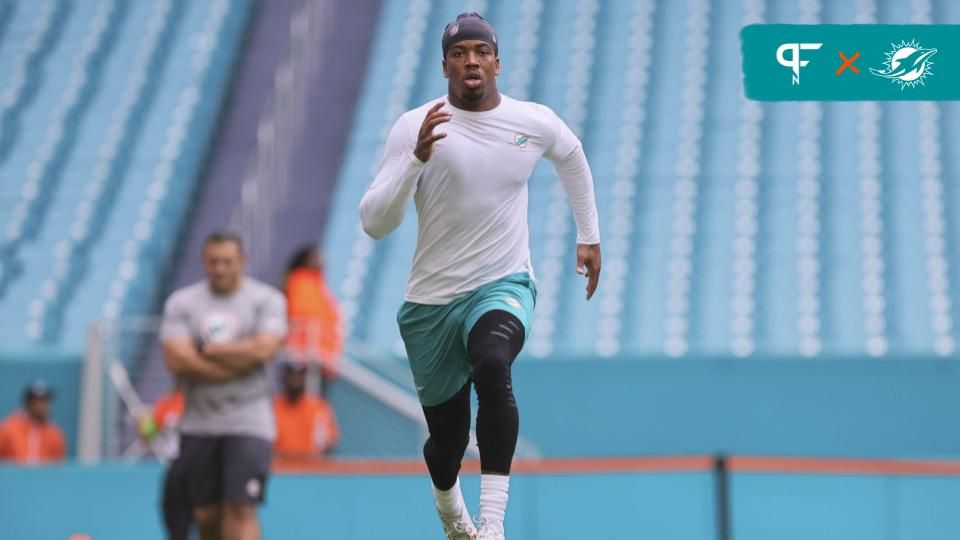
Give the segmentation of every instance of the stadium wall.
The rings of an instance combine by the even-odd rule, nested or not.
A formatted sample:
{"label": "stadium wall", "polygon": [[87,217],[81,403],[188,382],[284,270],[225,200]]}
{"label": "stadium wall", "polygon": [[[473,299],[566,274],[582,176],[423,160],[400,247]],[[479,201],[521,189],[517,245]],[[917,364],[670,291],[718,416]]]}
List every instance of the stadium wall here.
{"label": "stadium wall", "polygon": [[[732,540],[877,540],[947,539],[960,537],[960,517],[952,506],[960,495],[960,476],[915,474],[841,474],[827,470],[803,473],[734,473],[731,479]],[[650,470],[613,472],[521,473],[513,476],[507,526],[516,537],[526,540],[559,540],[661,538],[712,540],[717,538],[713,475],[707,470]],[[4,540],[61,539],[78,532],[99,540],[159,540],[161,536],[157,500],[162,470],[157,466],[80,466],[33,469],[0,468],[0,520]],[[330,475],[280,474],[272,478],[262,516],[266,538],[328,538],[342,540],[385,538],[420,540],[439,535],[426,475],[401,474],[388,476],[336,474]],[[464,490],[471,508],[477,508],[478,477],[471,475],[464,477]]]}
{"label": "stadium wall", "polygon": [[521,412],[521,432],[548,457],[577,456],[683,454],[800,455],[868,457],[960,457],[960,424],[956,420],[960,405],[960,362],[922,357],[871,359],[861,357],[830,359],[752,359],[604,360],[555,358],[548,362],[521,359],[515,366],[514,383]]}
{"label": "stadium wall", "polygon": [[[720,359],[644,360],[554,359],[548,362],[521,358],[516,365],[514,378],[522,419],[522,434],[546,456],[561,457],[688,454],[795,455],[868,457],[960,457],[960,426],[955,419],[960,407],[960,363],[947,360],[902,357],[894,359]],[[52,418],[64,428],[72,454],[76,442],[81,356],[41,349],[0,353],[0,416],[20,407],[23,387],[37,376],[47,379],[57,392]],[[597,422],[596,418],[616,418],[617,422]]]}

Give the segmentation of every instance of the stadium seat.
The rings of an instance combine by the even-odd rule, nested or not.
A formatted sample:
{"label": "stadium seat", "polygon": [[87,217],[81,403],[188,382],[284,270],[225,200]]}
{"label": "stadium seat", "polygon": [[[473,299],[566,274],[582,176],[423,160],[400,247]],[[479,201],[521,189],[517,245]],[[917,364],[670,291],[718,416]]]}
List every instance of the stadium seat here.
{"label": "stadium seat", "polygon": [[[524,355],[552,359],[585,354],[616,356],[889,354],[899,352],[953,354],[958,336],[954,281],[958,280],[956,229],[958,191],[948,179],[957,169],[955,106],[903,103],[762,104],[742,98],[736,32],[753,21],[889,22],[911,17],[911,7],[881,1],[873,12],[858,4],[743,1],[722,10],[706,2],[559,0],[482,1],[396,0],[383,5],[323,244],[341,263],[328,265],[329,280],[342,302],[350,337],[403,358],[395,322],[417,234],[413,215],[390,237],[374,242],[360,228],[356,207],[374,173],[388,131],[401,112],[444,94],[439,47],[430,33],[464,9],[480,9],[498,28],[501,40],[501,90],[510,96],[551,106],[580,135],[594,171],[606,266],[597,298],[583,302],[583,279],[574,274],[574,226],[564,194],[549,163],[538,165],[530,181],[530,237],[539,293],[534,329]],[[197,173],[250,5],[249,0],[135,3],[99,0],[88,2],[22,2],[0,8],[0,67],[11,75],[0,81],[0,312],[0,338],[15,344],[45,343],[79,348],[90,321],[154,311],[176,238],[198,184]]]}
{"label": "stadium seat", "polygon": [[[585,354],[634,356],[751,355],[821,356],[825,354],[954,353],[957,333],[950,281],[957,276],[956,243],[949,232],[958,193],[944,180],[956,155],[950,118],[956,115],[953,104],[764,104],[745,100],[741,86],[737,32],[747,23],[788,21],[822,22],[907,20],[913,15],[909,5],[880,2],[878,13],[862,13],[865,5],[746,1],[719,8],[714,2],[684,2],[563,0],[556,2],[495,0],[480,3],[500,34],[502,69],[498,87],[509,96],[542,102],[555,110],[581,137],[594,173],[606,265],[598,295],[590,304],[583,301],[584,280],[573,273],[574,229],[566,199],[549,164],[538,165],[530,181],[530,240],[540,293],[533,332],[525,352],[528,356],[554,359]],[[436,43],[419,35],[424,28],[437,28],[471,3],[412,0],[388,3],[381,15],[368,73],[351,132],[325,238],[327,252],[347,255],[342,264],[330,264],[328,277],[342,300],[351,337],[403,358],[395,321],[415,243],[416,221],[410,214],[397,231],[379,242],[366,238],[359,225],[356,206],[374,174],[387,130],[402,112],[444,92]],[[917,130],[920,115],[942,128]],[[938,137],[939,153],[924,150]],[[859,143],[842,151],[836,148],[852,140]]]}
{"label": "stadium seat", "polygon": [[0,12],[0,63],[15,75],[4,80],[0,140],[0,312],[3,321],[0,338],[11,345],[54,344],[78,351],[83,345],[87,326],[93,321],[151,312],[198,180],[198,173],[225,90],[225,84],[252,4],[247,0],[127,2],[102,0],[86,2],[19,2],[9,15]]}

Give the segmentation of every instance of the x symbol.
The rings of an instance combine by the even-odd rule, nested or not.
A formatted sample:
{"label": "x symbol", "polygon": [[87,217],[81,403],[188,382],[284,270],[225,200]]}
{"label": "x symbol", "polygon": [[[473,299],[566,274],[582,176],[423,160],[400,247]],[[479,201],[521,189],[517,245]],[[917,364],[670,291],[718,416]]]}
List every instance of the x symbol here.
{"label": "x symbol", "polygon": [[859,51],[854,53],[849,59],[845,56],[843,52],[838,51],[839,56],[843,59],[843,64],[836,70],[835,75],[839,76],[844,70],[848,67],[854,72],[858,74],[860,73],[859,69],[852,64],[860,55]]}

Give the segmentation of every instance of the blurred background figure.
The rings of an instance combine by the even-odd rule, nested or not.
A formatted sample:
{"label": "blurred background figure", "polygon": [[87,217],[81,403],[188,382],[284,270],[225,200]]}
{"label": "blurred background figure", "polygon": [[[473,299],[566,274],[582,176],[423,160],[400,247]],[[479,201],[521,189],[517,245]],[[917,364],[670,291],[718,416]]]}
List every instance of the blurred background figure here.
{"label": "blurred background figure", "polygon": [[149,416],[140,421],[140,434],[148,441],[155,442],[150,446],[160,453],[158,457],[167,462],[168,466],[163,481],[161,497],[161,509],[163,521],[169,540],[188,540],[192,521],[192,510],[189,502],[183,469],[178,462],[180,442],[178,426],[184,410],[185,399],[182,380],[177,380],[171,392],[160,397],[155,403]]}
{"label": "blurred background figure", "polygon": [[182,467],[195,523],[202,540],[253,540],[261,537],[257,508],[264,501],[276,430],[271,403],[272,390],[266,367],[281,347],[287,333],[286,306],[281,292],[244,274],[245,260],[242,240],[235,233],[220,231],[208,236],[201,256],[206,279],[175,291],[166,302],[160,336],[168,368],[181,379],[186,379],[184,411],[180,427],[182,435],[178,466]]}
{"label": "blurred background figure", "polygon": [[0,459],[27,465],[40,464],[64,460],[66,451],[64,437],[60,428],[50,420],[50,405],[53,398],[53,392],[44,380],[36,379],[24,391],[23,410],[15,412],[0,424]]}
{"label": "blurred background figure", "polygon": [[328,402],[321,397],[309,394],[306,390],[307,366],[301,362],[292,361],[284,364],[282,379],[282,391],[275,397],[274,404],[278,431],[275,446],[275,455],[282,460],[299,460],[327,456],[333,451],[339,441],[340,434],[334,411]]}
{"label": "blurred background figure", "polygon": [[287,300],[290,331],[287,344],[288,353],[301,360],[319,361],[322,367],[321,376],[321,394],[326,397],[330,382],[336,377],[338,361],[343,351],[343,339],[342,320],[338,304],[326,281],[323,262],[319,249],[314,245],[306,245],[297,250],[290,259],[283,287]]}

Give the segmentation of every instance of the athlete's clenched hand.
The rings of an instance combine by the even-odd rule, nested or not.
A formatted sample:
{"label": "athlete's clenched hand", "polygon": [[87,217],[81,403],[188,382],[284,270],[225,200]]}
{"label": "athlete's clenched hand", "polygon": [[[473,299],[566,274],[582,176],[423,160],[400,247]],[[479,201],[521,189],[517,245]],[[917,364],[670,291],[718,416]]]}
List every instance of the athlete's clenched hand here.
{"label": "athlete's clenched hand", "polygon": [[414,154],[420,161],[427,162],[431,157],[434,147],[434,143],[447,136],[445,132],[434,133],[434,128],[440,124],[449,121],[452,115],[447,112],[441,112],[440,109],[444,104],[444,102],[438,102],[428,111],[420,128],[416,147],[414,150]]}

